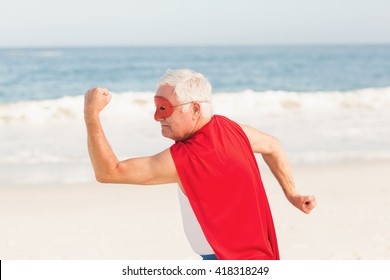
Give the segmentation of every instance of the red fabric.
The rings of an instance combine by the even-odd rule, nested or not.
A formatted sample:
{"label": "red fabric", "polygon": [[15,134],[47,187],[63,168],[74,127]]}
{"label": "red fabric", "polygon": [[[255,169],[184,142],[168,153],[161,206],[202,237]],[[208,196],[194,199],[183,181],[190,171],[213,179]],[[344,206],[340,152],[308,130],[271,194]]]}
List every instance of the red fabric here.
{"label": "red fabric", "polygon": [[176,142],[170,149],[178,173],[184,189],[207,240],[213,249],[218,259],[279,259],[278,246],[272,216],[255,157],[248,139],[239,125],[223,116],[213,116],[210,122],[198,131],[188,140],[181,142]]}

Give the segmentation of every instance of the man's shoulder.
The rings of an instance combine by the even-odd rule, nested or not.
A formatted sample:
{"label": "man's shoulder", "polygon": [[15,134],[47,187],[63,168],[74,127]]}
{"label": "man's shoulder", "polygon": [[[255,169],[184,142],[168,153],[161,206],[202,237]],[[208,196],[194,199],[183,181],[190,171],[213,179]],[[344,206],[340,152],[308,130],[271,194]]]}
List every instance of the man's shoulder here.
{"label": "man's shoulder", "polygon": [[213,115],[212,121],[213,120],[219,123],[227,123],[238,124],[235,121],[225,116],[221,115]]}
{"label": "man's shoulder", "polygon": [[240,124],[233,120],[225,116],[221,115],[214,115],[215,121],[219,124],[225,126],[232,126],[239,129],[240,130],[242,129]]}

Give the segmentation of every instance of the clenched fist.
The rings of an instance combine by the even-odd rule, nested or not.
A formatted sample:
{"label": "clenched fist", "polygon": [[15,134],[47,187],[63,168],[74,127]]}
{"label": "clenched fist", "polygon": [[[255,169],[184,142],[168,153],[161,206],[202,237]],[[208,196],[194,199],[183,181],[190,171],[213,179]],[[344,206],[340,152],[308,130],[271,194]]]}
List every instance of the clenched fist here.
{"label": "clenched fist", "polygon": [[84,113],[85,117],[90,117],[98,115],[110,101],[112,96],[111,95],[106,88],[92,88],[86,92],[84,102]]}
{"label": "clenched fist", "polygon": [[292,204],[303,212],[307,214],[308,214],[316,207],[317,203],[316,197],[312,196],[294,195],[296,196],[289,197],[288,199]]}

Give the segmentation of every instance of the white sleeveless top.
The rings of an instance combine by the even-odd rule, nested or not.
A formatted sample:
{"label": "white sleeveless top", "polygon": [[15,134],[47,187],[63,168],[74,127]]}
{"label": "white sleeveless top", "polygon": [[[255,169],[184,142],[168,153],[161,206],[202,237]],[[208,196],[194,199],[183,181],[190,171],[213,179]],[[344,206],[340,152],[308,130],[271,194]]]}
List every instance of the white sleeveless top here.
{"label": "white sleeveless top", "polygon": [[200,255],[205,255],[214,254],[212,249],[205,237],[198,221],[191,207],[187,197],[184,194],[182,190],[178,187],[178,194],[179,202],[181,210],[184,231],[189,242],[194,252]]}

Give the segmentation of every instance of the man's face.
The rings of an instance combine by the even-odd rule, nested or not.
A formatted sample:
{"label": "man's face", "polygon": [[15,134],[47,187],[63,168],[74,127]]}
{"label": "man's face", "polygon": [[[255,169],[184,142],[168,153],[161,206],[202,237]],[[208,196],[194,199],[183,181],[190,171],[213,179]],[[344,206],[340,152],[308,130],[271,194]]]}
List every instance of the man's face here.
{"label": "man's face", "polygon": [[[172,139],[176,141],[181,141],[186,139],[190,136],[193,131],[195,127],[196,122],[193,118],[193,110],[189,109],[187,112],[183,112],[183,106],[173,107],[172,115],[168,117],[163,117],[159,114],[155,114],[156,121],[160,122],[161,126],[161,131],[163,136]],[[167,85],[163,85],[158,88],[155,97],[162,97],[169,101],[172,106],[176,106],[181,104],[177,100],[174,91],[174,87]],[[156,110],[160,110],[157,107]]]}

